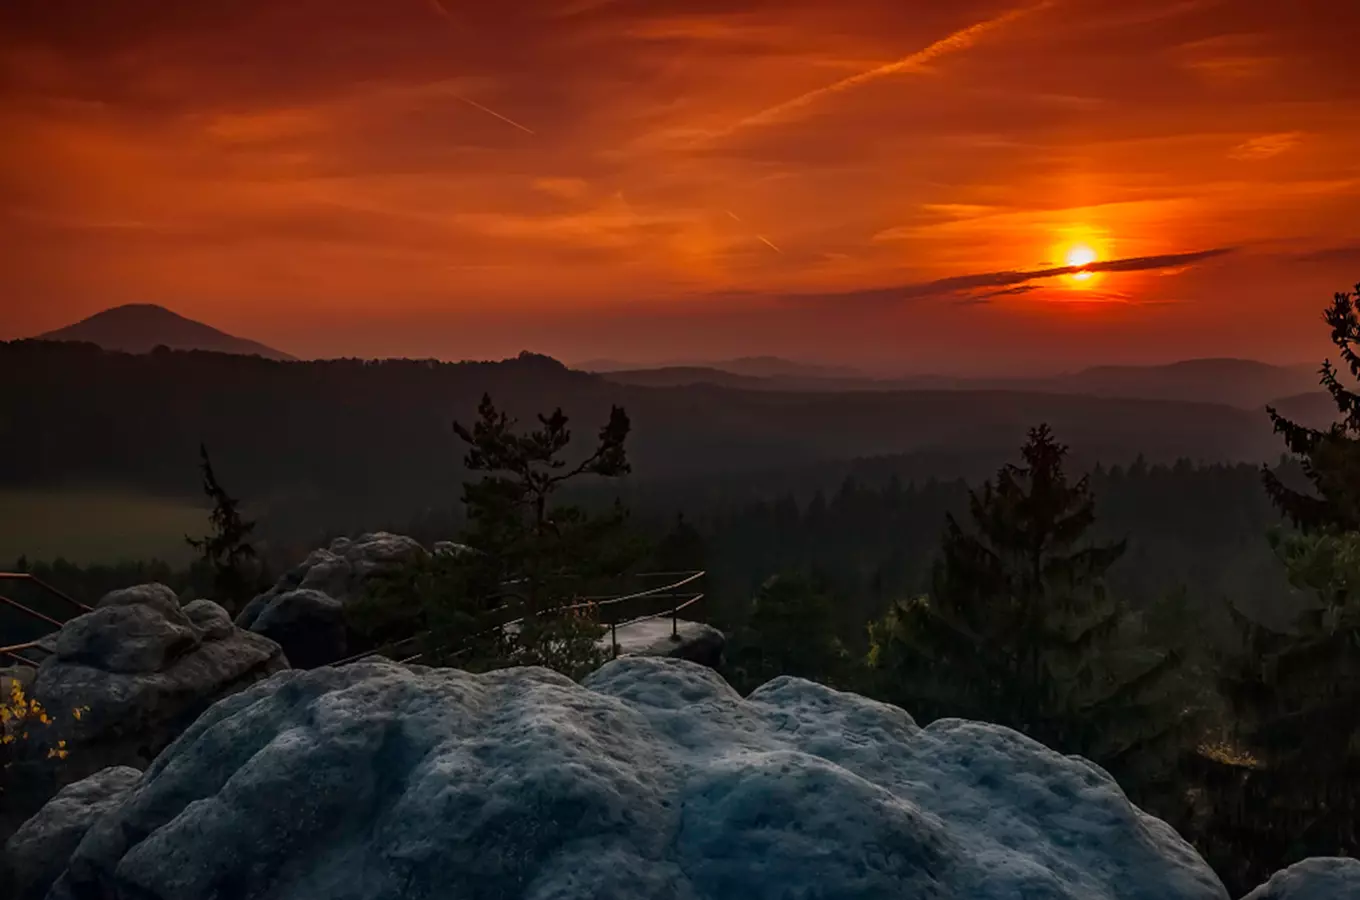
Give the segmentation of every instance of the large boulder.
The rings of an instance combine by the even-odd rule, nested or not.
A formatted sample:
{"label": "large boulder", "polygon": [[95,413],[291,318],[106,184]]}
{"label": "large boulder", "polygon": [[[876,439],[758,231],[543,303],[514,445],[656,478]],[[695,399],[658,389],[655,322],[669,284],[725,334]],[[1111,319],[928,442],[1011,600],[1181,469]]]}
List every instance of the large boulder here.
{"label": "large boulder", "polygon": [[[108,594],[93,610],[67,622],[56,635],[53,654],[40,665],[32,684],[33,695],[57,721],[33,736],[29,753],[41,761],[55,740],[66,740],[69,757],[59,763],[62,782],[80,778],[111,766],[144,767],[212,703],[288,666],[278,646],[260,635],[234,627],[224,609],[208,600],[198,600],[181,607],[174,591],[163,585],[145,585]],[[71,711],[81,709],[78,719]]]}
{"label": "large boulder", "polygon": [[361,900],[405,897],[516,900],[772,900],[776,898],[984,900],[1227,900],[1224,888],[1202,860],[1169,826],[1135,808],[1105,772],[1082,759],[1062,756],[1004,727],[946,719],[922,729],[898,709],[797,679],[779,678],[743,699],[712,671],[686,661],[638,657],[612,661],[579,684],[542,668],[510,669],[479,675],[372,660],[337,668],[285,672],[217,703],[153,763],[125,800],[89,830],[52,897],[175,899],[190,897]]}
{"label": "large boulder", "polygon": [[9,881],[2,895],[19,900],[41,900],[65,869],[71,856],[90,827],[97,818],[118,804],[141,776],[140,770],[129,767],[111,767],[65,787],[9,838],[5,845],[6,874]]}
{"label": "large boulder", "polygon": [[[338,538],[329,547],[313,551],[301,564],[285,574],[274,586],[248,603],[235,620],[237,625],[272,639],[281,646],[292,668],[310,668],[341,661],[365,643],[345,627],[344,606],[364,595],[368,580],[376,574],[389,572],[426,552],[419,542],[405,536],[378,531],[355,539]],[[436,545],[436,552],[458,553],[460,544]]]}
{"label": "large boulder", "polygon": [[275,597],[294,591],[307,589],[321,592],[345,604],[363,595],[368,581],[373,575],[390,571],[427,552],[419,542],[410,537],[383,532],[363,534],[357,538],[337,538],[328,547],[312,551],[302,563],[285,573],[272,588],[252,600],[237,617],[237,624],[248,628]]}
{"label": "large boulder", "polygon": [[255,607],[253,618],[242,622],[243,626],[280,644],[291,666],[295,668],[313,668],[343,660],[349,653],[350,642],[342,602],[319,590],[304,588],[274,595],[264,605]]}
{"label": "large boulder", "polygon": [[1360,900],[1360,860],[1349,858],[1324,857],[1307,859],[1277,873],[1250,894],[1243,900]]}

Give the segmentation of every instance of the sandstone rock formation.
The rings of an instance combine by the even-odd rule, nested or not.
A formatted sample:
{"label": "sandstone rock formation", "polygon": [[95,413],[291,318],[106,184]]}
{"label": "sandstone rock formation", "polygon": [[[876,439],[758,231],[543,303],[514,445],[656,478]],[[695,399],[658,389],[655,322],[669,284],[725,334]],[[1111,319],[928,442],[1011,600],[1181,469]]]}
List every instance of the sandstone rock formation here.
{"label": "sandstone rock formation", "polygon": [[0,893],[15,900],[41,900],[65,869],[72,854],[92,824],[103,814],[117,805],[142,775],[138,769],[120,766],[108,768],[65,787],[7,841],[4,854],[9,884],[0,883]]}
{"label": "sandstone rock formation", "polygon": [[[338,538],[328,547],[313,551],[302,563],[287,573],[269,590],[253,599],[236,618],[236,625],[267,637],[280,645],[292,668],[313,668],[347,658],[358,642],[345,626],[344,606],[363,595],[369,578],[392,569],[427,551],[413,538],[381,532],[364,535],[356,539]],[[459,544],[438,545],[435,552],[458,552]]]}
{"label": "sandstone rock formation", "polygon": [[1348,858],[1315,858],[1305,860],[1277,873],[1266,883],[1249,894],[1244,900],[1360,900],[1360,861]]}
{"label": "sandstone rock formation", "polygon": [[[222,607],[200,599],[182,607],[172,589],[153,583],[110,593],[90,612],[68,621],[56,635],[53,654],[40,665],[32,686],[33,694],[59,723],[34,737],[34,751],[43,752],[54,739],[67,739],[70,755],[61,767],[75,779],[118,764],[142,768],[215,701],[287,666],[278,645],[258,635],[233,626]],[[69,711],[83,707],[89,709],[76,720]]]}
{"label": "sandstone rock formation", "polygon": [[[21,743],[0,810],[0,841],[5,839],[63,786],[112,766],[144,767],[213,702],[288,666],[277,644],[234,626],[222,607],[200,599],[181,607],[173,591],[164,585],[144,585],[108,594],[92,611],[70,620],[47,641],[52,651],[34,671],[15,670],[8,675],[28,682],[27,690],[55,719],[53,724],[31,730],[29,739]],[[65,740],[66,759],[49,759],[49,752]]]}
{"label": "sandstone rock formation", "polygon": [[1084,760],[1059,755],[1006,728],[946,719],[921,729],[901,710],[797,679],[778,678],[743,699],[709,669],[679,660],[636,657],[612,661],[579,685],[544,669],[510,669],[477,676],[375,660],[338,668],[286,672],[218,702],[154,762],[126,798],[87,832],[52,898],[266,896],[281,900],[478,897],[583,900],[766,900],[815,894],[824,900],[919,897],[940,900],[1227,900],[1218,878],[1168,826],[1133,807],[1106,773]]}

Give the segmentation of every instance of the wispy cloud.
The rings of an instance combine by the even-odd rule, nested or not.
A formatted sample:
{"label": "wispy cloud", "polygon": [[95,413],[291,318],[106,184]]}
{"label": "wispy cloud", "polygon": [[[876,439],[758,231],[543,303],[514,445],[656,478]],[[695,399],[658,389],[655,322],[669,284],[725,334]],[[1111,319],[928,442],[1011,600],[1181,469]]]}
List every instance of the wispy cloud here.
{"label": "wispy cloud", "polygon": [[709,137],[722,137],[747,128],[771,124],[792,118],[798,113],[822,100],[851,89],[894,74],[924,72],[930,63],[943,56],[969,49],[990,33],[1010,25],[1021,18],[1052,6],[1055,0],[1044,0],[1040,3],[1015,9],[956,31],[916,52],[891,62],[868,69],[762,110],[741,120]]}
{"label": "wispy cloud", "polygon": [[[911,284],[849,291],[791,295],[787,298],[793,302],[822,304],[834,302],[891,304],[895,302],[970,294],[969,299],[978,299],[1006,294],[1020,294],[1036,288],[1031,282],[1068,275],[1078,270],[1067,266],[1021,271],[1000,271],[962,275]],[[1086,266],[1082,270],[1094,272],[1125,272],[1144,271],[1191,265],[1231,253],[1235,248],[1217,248],[1207,250],[1099,261]],[[979,295],[969,293],[989,288],[999,289]]]}
{"label": "wispy cloud", "polygon": [[1328,247],[1296,255],[1294,261],[1304,263],[1333,263],[1360,264],[1360,240],[1355,243]]}
{"label": "wispy cloud", "polygon": [[1235,159],[1247,161],[1258,161],[1272,158],[1293,149],[1301,142],[1302,133],[1291,132],[1268,134],[1252,138],[1236,146],[1230,151],[1229,156]]}
{"label": "wispy cloud", "polygon": [[992,303],[998,298],[1002,297],[1023,295],[1040,289],[1041,285],[1029,284],[1020,284],[1015,286],[982,292],[962,295],[952,301],[955,306],[969,306],[988,305]]}

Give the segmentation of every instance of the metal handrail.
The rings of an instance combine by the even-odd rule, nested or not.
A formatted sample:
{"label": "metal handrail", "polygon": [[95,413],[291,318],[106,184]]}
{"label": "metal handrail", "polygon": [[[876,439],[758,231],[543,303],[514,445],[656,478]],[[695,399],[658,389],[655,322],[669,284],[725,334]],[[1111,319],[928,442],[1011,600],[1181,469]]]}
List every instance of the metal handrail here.
{"label": "metal handrail", "polygon": [[30,617],[51,625],[59,629],[64,623],[28,607],[4,595],[0,595],[0,602]]}
{"label": "metal handrail", "polygon": [[[0,582],[7,581],[27,582],[74,607],[78,611],[76,615],[91,611],[90,607],[76,600],[64,592],[30,573],[0,572]],[[0,594],[0,603],[38,621],[57,629],[63,627],[65,622],[34,609],[7,596]],[[21,655],[18,651],[37,647],[43,638],[25,643],[0,647],[0,657],[6,656],[19,661],[22,665],[37,666],[35,662]]]}
{"label": "metal handrail", "polygon": [[48,593],[59,598],[78,609],[82,613],[92,611],[92,608],[76,600],[69,595],[30,573],[0,572],[0,581],[29,581]]}
{"label": "metal handrail", "polygon": [[[609,625],[613,656],[618,656],[617,628],[668,615],[672,618],[672,637],[678,637],[678,613],[704,598],[703,592],[692,595],[675,590],[706,576],[705,570],[685,572],[664,573],[637,573],[634,577],[685,575],[680,581],[624,595],[604,595],[596,599],[586,599],[537,611],[536,616],[564,613],[580,609],[610,607],[626,602],[648,597],[667,598],[688,598],[663,610],[624,621],[613,620]],[[340,666],[388,653],[428,635],[430,631],[425,631],[341,660],[331,665]],[[527,616],[521,615],[515,618],[497,622],[469,637],[476,637],[522,623]],[[519,607],[508,604],[489,611],[493,614],[518,611]],[[425,655],[421,652],[399,660],[402,665],[413,662]],[[468,651],[465,648],[454,653],[452,659]]]}

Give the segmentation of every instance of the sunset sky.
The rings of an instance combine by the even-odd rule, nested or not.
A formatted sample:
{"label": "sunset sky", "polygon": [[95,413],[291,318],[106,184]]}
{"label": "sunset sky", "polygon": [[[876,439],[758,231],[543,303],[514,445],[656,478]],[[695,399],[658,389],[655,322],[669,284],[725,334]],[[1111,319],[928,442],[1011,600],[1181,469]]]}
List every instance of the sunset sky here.
{"label": "sunset sky", "polygon": [[[302,356],[503,357],[526,347],[571,361],[600,357],[645,362],[765,353],[906,372],[1053,370],[1097,363],[1240,355],[1282,362],[1312,361],[1326,346],[1320,308],[1360,279],[1360,9],[1355,0],[948,0],[125,0],[6,0],[0,7],[0,339],[36,334],[123,302],[151,302]],[[1063,267],[1095,260],[1079,278]]]}

